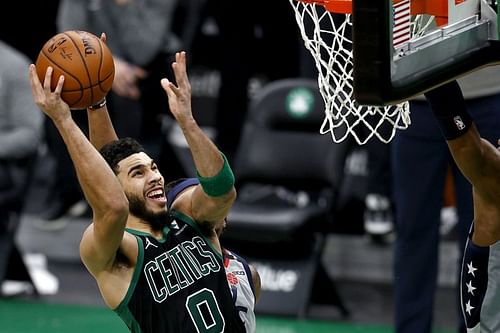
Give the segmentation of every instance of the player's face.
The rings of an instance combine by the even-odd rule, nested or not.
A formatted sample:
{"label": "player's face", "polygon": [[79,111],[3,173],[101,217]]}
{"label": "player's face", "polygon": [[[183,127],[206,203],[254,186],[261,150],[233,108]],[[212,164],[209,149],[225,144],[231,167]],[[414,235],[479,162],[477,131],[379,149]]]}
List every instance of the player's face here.
{"label": "player's face", "polygon": [[132,205],[142,205],[145,211],[153,214],[164,213],[166,210],[166,198],[164,190],[164,180],[155,162],[146,154],[141,152],[131,155],[118,163],[119,169],[118,177],[131,204],[130,210],[133,215]]}

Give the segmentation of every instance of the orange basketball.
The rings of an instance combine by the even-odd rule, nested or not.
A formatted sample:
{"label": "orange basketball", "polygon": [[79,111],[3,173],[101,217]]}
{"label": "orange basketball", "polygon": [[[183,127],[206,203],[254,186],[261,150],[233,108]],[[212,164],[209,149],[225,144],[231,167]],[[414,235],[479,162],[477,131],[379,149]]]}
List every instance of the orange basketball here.
{"label": "orange basketball", "polygon": [[65,75],[65,80],[61,95],[62,99],[68,104],[71,109],[84,109],[101,101],[111,89],[114,77],[114,64],[111,52],[107,46],[96,36],[86,31],[66,31],[56,35],[46,42],[40,52],[36,62],[36,69],[38,77],[43,84],[47,67],[51,66],[53,70],[51,88],[55,89],[60,75]]}

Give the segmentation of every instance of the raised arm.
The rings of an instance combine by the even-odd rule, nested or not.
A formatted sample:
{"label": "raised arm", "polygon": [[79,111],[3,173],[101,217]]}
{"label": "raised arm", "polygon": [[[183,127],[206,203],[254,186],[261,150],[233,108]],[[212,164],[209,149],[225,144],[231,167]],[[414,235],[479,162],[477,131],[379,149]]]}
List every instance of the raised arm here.
{"label": "raised arm", "polygon": [[99,151],[105,144],[119,139],[116,133],[109,115],[109,113],[106,104],[92,109],[88,108],[87,110],[89,130],[89,137],[90,141],[95,148]]}
{"label": "raised arm", "polygon": [[467,110],[463,95],[457,82],[453,81],[425,94],[438,121],[444,136],[455,161],[464,175],[474,186],[474,190],[478,192],[484,200],[497,201],[500,195],[498,176],[500,171],[500,152],[489,142],[481,138],[473,121]]}
{"label": "raised arm", "polygon": [[191,198],[191,209],[192,217],[200,223],[208,222],[214,226],[227,215],[236,197],[236,192],[234,186],[234,177],[226,159],[215,145],[206,135],[198,125],[192,115],[191,102],[191,87],[188,79],[186,65],[186,52],[178,52],[176,56],[176,60],[172,65],[176,80],[177,86],[165,79],[160,82],[168,96],[170,110],[181,129],[189,146],[201,184],[195,189]]}
{"label": "raised arm", "polygon": [[33,96],[36,103],[54,123],[65,143],[74,165],[78,179],[85,196],[93,211],[93,224],[86,232],[81,244],[81,255],[84,262],[94,276],[108,267],[112,262],[121,243],[128,213],[128,201],[116,176],[101,155],[91,144],[73,120],[68,105],[61,99],[60,95],[64,82],[64,77],[60,77],[56,88],[52,92],[50,87],[52,68],[48,67],[43,86],[38,79],[34,65],[30,65],[29,70]]}
{"label": "raised arm", "polygon": [[500,205],[498,200],[500,196],[500,151],[487,141],[481,138],[467,110],[463,96],[457,82],[453,81],[426,94],[451,153],[458,166],[464,175],[471,183],[473,187],[474,213],[474,227],[472,238],[475,245],[482,246],[488,246],[500,240]]}
{"label": "raised arm", "polygon": [[474,124],[464,135],[454,140],[448,141],[448,145],[453,157],[463,174],[474,186],[474,190],[478,192],[483,199],[493,202],[497,202],[500,197],[500,182],[498,181],[500,172],[500,152],[491,143],[486,140],[481,138]]}
{"label": "raised arm", "polygon": [[[113,141],[118,140],[118,137],[115,130],[110,117],[106,104],[106,98],[95,105],[88,108],[87,109],[89,132],[89,137],[90,141],[94,146],[98,151],[106,144]],[[100,39],[105,43],[107,43],[107,37],[105,33],[101,33]]]}

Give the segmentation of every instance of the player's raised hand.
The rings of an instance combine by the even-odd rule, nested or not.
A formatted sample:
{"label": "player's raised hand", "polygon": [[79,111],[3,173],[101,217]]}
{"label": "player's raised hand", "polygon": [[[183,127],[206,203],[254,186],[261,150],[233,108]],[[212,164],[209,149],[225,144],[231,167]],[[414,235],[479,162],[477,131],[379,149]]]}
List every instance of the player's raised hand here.
{"label": "player's raised hand", "polygon": [[56,87],[53,92],[50,87],[53,70],[51,66],[47,67],[43,85],[40,81],[36,72],[35,64],[31,64],[29,68],[29,74],[34,101],[41,110],[55,122],[67,118],[71,118],[71,112],[68,105],[61,97],[61,93],[64,83],[64,76],[60,76]]}
{"label": "player's raised hand", "polygon": [[187,75],[186,60],[186,52],[182,51],[175,54],[176,61],[172,63],[172,67],[177,84],[177,86],[165,78],[160,81],[163,88],[167,93],[170,110],[180,125],[185,121],[193,120],[191,105],[191,86]]}
{"label": "player's raised hand", "polygon": [[107,43],[107,36],[103,31],[100,36],[101,41],[105,44]]}

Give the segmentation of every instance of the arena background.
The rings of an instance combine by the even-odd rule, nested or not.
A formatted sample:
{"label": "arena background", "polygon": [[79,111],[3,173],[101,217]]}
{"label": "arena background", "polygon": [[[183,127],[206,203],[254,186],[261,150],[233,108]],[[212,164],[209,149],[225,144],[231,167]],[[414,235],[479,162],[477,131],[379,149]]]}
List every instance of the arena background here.
{"label": "arena background", "polygon": [[[83,266],[78,256],[78,245],[82,232],[89,222],[89,217],[64,216],[61,221],[66,227],[56,231],[42,231],[34,226],[41,221],[38,215],[43,209],[43,201],[39,199],[46,197],[54,167],[50,157],[40,147],[41,162],[37,164],[33,184],[27,196],[27,205],[16,236],[16,240],[35,281],[39,295],[35,295],[30,284],[18,285],[20,292],[0,299],[0,332],[10,333],[105,332],[126,332],[125,326],[113,312],[105,308],[94,282]],[[318,333],[325,332],[348,333],[360,332],[379,333],[390,333],[393,319],[392,286],[392,244],[375,244],[363,234],[362,213],[367,157],[363,147],[356,147],[349,155],[345,162],[346,184],[341,193],[343,206],[339,207],[339,223],[328,237],[323,259],[328,274],[336,281],[339,292],[350,312],[350,316],[344,319],[335,307],[320,305],[312,306],[305,318],[268,316],[257,314],[257,333]],[[211,29],[211,20],[209,12],[205,17],[193,51],[194,56],[190,74],[193,91],[193,107],[197,118],[209,133],[213,130],[215,107],[220,76],[218,70],[218,60],[210,51],[219,41],[215,30]],[[436,333],[448,333],[453,331],[456,318],[455,271],[456,248],[453,234],[447,234],[441,245],[442,259],[440,266],[439,290],[437,295],[435,318]],[[267,82],[267,78],[256,73],[249,86],[250,96]],[[176,151],[182,159],[187,152],[181,144]],[[256,68],[259,62],[264,59],[256,59]]]}

